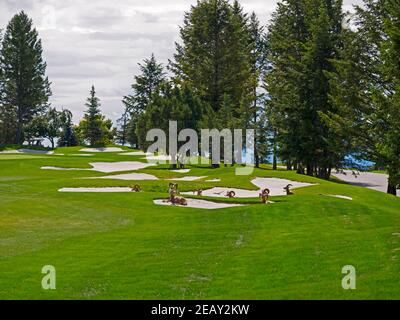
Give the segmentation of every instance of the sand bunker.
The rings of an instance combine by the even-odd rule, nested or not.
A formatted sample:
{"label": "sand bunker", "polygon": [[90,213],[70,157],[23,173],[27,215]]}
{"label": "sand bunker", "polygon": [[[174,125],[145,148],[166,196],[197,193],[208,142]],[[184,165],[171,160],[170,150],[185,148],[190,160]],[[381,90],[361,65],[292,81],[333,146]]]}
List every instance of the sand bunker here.
{"label": "sand bunker", "polygon": [[188,176],[186,177],[177,178],[171,179],[167,179],[165,180],[176,181],[195,181],[200,180],[208,177],[206,176]]}
{"label": "sand bunker", "polygon": [[49,166],[40,168],[46,170],[79,170],[96,171],[106,173],[141,170],[150,166],[154,166],[154,164],[145,163],[141,162],[137,162],[131,161],[133,162],[104,162],[88,163],[93,167],[88,169],[84,168],[71,168],[53,167]]}
{"label": "sand bunker", "polygon": [[[225,208],[234,207],[238,207],[243,206],[245,205],[238,204],[218,203],[209,201],[194,199],[186,199],[187,201],[187,206],[173,205],[177,207],[186,207],[204,209],[209,209],[209,210]],[[166,200],[154,200],[155,205],[173,206],[170,202],[163,202]]]}
{"label": "sand bunker", "polygon": [[179,173],[188,173],[192,170],[188,169],[180,169],[178,170],[171,170],[172,172]]}
{"label": "sand bunker", "polygon": [[205,182],[219,182],[222,180],[220,179],[213,179],[209,180],[205,180]]}
{"label": "sand bunker", "polygon": [[[220,187],[216,187],[211,189],[203,190],[202,194],[203,196],[212,197],[223,197],[225,198],[228,192],[233,191],[234,191],[236,195],[234,196],[237,198],[254,198],[259,197],[259,195],[260,191],[256,191],[243,189],[232,188]],[[181,192],[181,194],[186,195],[193,195],[193,192]]]}
{"label": "sand bunker", "polygon": [[346,196],[342,195],[328,195],[328,196],[342,199],[349,200],[353,200],[353,198],[351,197]]}
{"label": "sand bunker", "polygon": [[63,188],[58,190],[59,192],[63,192],[82,193],[108,193],[127,192],[132,192],[132,189],[128,187],[107,187],[105,188]]}
{"label": "sand bunker", "polygon": [[90,164],[93,168],[94,171],[97,171],[107,173],[126,171],[130,171],[139,170],[152,166],[154,166],[154,164],[145,163],[141,162],[137,162],[131,161],[133,162],[102,162],[90,163]]}
{"label": "sand bunker", "polygon": [[94,154],[70,154],[70,156],[74,156],[87,157],[94,156]]}
{"label": "sand bunker", "polygon": [[[361,172],[357,175],[353,175],[351,170],[345,170],[344,172],[332,173],[332,175],[348,183],[353,185],[367,188],[386,193],[387,191],[388,179],[388,175],[384,174],[368,172]],[[400,197],[400,193],[396,196]]]}
{"label": "sand bunker", "polygon": [[137,156],[151,156],[154,154],[150,153],[148,153],[141,151],[137,151],[139,152],[131,152],[119,153],[119,155]]}
{"label": "sand bunker", "polygon": [[124,151],[123,149],[115,147],[110,147],[108,148],[85,148],[78,150],[81,152],[98,152],[98,153],[102,152],[109,153],[116,152],[120,152]]}
{"label": "sand bunker", "polygon": [[1,151],[0,153],[5,154],[17,154],[21,153],[26,154],[33,154],[46,155],[50,155],[54,154],[54,151],[37,150],[27,149],[19,149],[17,150],[11,150]]}
{"label": "sand bunker", "polygon": [[150,161],[171,161],[172,159],[173,158],[169,155],[159,155],[155,156],[153,155],[149,155],[144,158],[142,158],[142,159]]}
{"label": "sand bunker", "polygon": [[90,178],[91,179],[102,179],[121,180],[135,180],[139,181],[152,180],[159,180],[156,176],[148,174],[140,173],[132,173],[128,174],[124,174],[107,176]]}
{"label": "sand bunker", "polygon": [[40,168],[43,170],[47,170],[62,171],[90,171],[94,169],[77,168],[66,168],[50,166],[45,166]]}
{"label": "sand bunker", "polygon": [[273,196],[286,195],[286,191],[282,189],[289,184],[293,185],[292,186],[291,189],[299,188],[302,187],[311,186],[314,184],[298,182],[284,179],[272,178],[255,178],[250,182],[261,189],[265,189],[266,188],[270,189],[270,195]]}

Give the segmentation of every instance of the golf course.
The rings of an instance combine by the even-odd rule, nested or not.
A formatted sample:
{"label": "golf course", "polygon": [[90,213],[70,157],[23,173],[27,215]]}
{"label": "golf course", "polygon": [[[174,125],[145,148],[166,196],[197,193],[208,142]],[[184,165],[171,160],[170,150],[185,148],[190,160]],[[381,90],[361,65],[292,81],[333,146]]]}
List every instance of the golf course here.
{"label": "golf course", "polygon": [[[282,169],[272,170],[270,165],[264,164],[249,176],[236,176],[232,166],[187,165],[185,173],[172,171],[167,163],[136,170],[104,171],[73,169],[92,169],[91,163],[147,162],[144,156],[127,147],[109,146],[121,148],[123,152],[83,152],[81,147],[56,148],[53,153],[3,152],[0,156],[0,299],[400,299],[400,199],[381,192],[347,184],[335,178],[328,181]],[[181,206],[158,206],[153,200],[168,198],[168,184],[178,178],[180,193],[219,187],[260,191],[251,181],[255,178],[275,178],[311,184],[305,187],[293,188],[293,195],[270,195],[270,204],[261,203],[259,197],[235,198],[184,195],[186,199],[199,198],[217,203],[240,204],[243,206],[211,210]],[[140,184],[141,192],[58,192],[63,188],[95,188],[130,187]],[[347,265],[353,265],[357,273],[357,290],[342,289],[342,268]],[[42,290],[42,268],[47,265],[55,266],[57,281],[56,290]],[[101,177],[130,173],[145,174],[157,177],[157,180],[144,180],[96,179]],[[179,179],[187,176],[202,177],[194,181]],[[73,170],[44,170],[49,167],[68,168]]]}

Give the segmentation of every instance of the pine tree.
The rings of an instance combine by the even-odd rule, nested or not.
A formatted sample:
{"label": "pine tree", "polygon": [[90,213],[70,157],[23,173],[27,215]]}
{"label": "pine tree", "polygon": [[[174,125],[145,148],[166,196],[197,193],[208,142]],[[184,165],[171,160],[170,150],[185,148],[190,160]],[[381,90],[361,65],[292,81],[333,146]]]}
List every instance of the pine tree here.
{"label": "pine tree", "polygon": [[[146,59],[143,64],[139,64],[141,74],[136,76],[134,84],[132,84],[132,94],[124,97],[123,99],[123,103],[125,107],[124,116],[122,119],[124,126],[121,127],[126,136],[126,138],[131,145],[137,145],[138,141],[138,138],[136,134],[138,119],[146,110],[151,100],[152,95],[156,93],[159,87],[165,80],[165,73],[162,64],[158,63],[153,53],[150,59]],[[130,119],[126,118],[129,114]]]}
{"label": "pine tree", "polygon": [[385,36],[380,49],[382,61],[380,70],[383,78],[386,82],[386,86],[375,91],[373,96],[376,108],[373,114],[374,123],[373,128],[376,133],[376,149],[383,159],[389,174],[388,193],[396,196],[397,190],[400,186],[400,88],[400,7],[398,1],[393,0],[389,0],[384,3],[385,16],[383,18],[383,29]]}
{"label": "pine tree", "polygon": [[102,129],[103,117],[100,110],[100,99],[96,96],[96,92],[94,86],[92,86],[89,96],[85,105],[87,109],[85,114],[83,123],[81,123],[82,128],[82,132],[84,139],[88,141],[91,146],[100,145],[104,144],[104,133]]}
{"label": "pine tree", "polygon": [[185,13],[184,22],[180,32],[183,45],[177,44],[177,51],[174,57],[174,61],[170,65],[170,69],[175,73],[175,81],[188,83],[198,94],[203,101],[211,106],[214,112],[218,113],[221,108],[226,94],[236,104],[234,112],[242,120],[241,110],[242,106],[248,108],[248,99],[252,92],[251,83],[251,73],[249,35],[246,26],[247,18],[237,1],[231,6],[226,0],[202,0],[192,7],[190,12]]}
{"label": "pine tree", "polygon": [[334,1],[320,0],[311,2],[305,1],[286,0],[279,4],[269,29],[268,40],[270,65],[266,78],[266,89],[268,93],[268,107],[273,115],[272,121],[276,132],[280,157],[288,163],[290,168],[291,163],[298,164],[298,172],[303,172],[303,166],[307,168],[307,174],[317,176],[321,178],[329,178],[332,168],[339,164],[344,155],[334,148],[336,136],[330,134],[329,128],[324,121],[325,114],[336,112],[329,98],[330,92],[329,73],[335,71],[332,60],[338,58],[338,50],[341,45],[342,22],[343,18],[341,9],[342,1]]}
{"label": "pine tree", "polygon": [[[25,125],[31,121],[34,116],[46,110],[48,106],[48,99],[51,94],[50,88],[50,84],[45,74],[46,68],[46,64],[43,60],[42,55],[42,46],[41,41],[38,37],[38,32],[33,28],[32,21],[22,10],[20,13],[14,16],[7,26],[2,44],[0,59],[0,68],[2,73],[3,83],[3,93],[1,110],[0,114],[5,132],[5,142],[9,143],[11,142],[22,144],[24,140],[24,135],[23,130]],[[13,140],[11,141],[11,128],[15,128]]]}
{"label": "pine tree", "polygon": [[117,121],[118,128],[117,133],[116,140],[124,146],[128,140],[130,115],[125,108],[125,111],[121,117]]}
{"label": "pine tree", "polygon": [[232,4],[225,0],[201,0],[185,14],[183,25],[180,30],[182,43],[176,45],[176,53],[169,67],[174,74],[173,80],[179,84],[184,83],[191,87],[200,98],[203,104],[211,107],[210,112],[207,118],[208,127],[220,129],[229,128],[245,128],[250,125],[252,117],[253,77],[251,61],[251,39],[247,25],[248,18],[237,0]]}
{"label": "pine tree", "polygon": [[252,89],[252,100],[250,125],[255,131],[255,166],[258,167],[262,158],[266,156],[267,150],[265,147],[267,133],[265,113],[265,109],[262,105],[264,94],[260,92],[261,83],[267,63],[266,55],[267,53],[267,46],[264,31],[264,27],[261,26],[257,16],[253,11],[250,17],[248,24],[249,33],[250,37],[251,59]]}

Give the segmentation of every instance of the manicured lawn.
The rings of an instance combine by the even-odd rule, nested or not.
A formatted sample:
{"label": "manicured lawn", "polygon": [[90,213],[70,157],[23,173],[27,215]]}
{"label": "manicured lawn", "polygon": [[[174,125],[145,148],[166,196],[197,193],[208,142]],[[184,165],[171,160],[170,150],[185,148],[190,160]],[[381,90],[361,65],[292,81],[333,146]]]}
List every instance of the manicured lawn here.
{"label": "manicured lawn", "polygon": [[[109,186],[132,186],[137,182],[125,181],[79,179],[87,177],[104,176],[104,173],[85,171],[41,171],[40,166],[53,166],[89,168],[88,162],[107,161],[142,161],[143,156],[125,156],[114,154],[96,154],[92,157],[75,156],[80,148],[61,148],[55,151],[66,155],[1,155],[0,168],[0,299],[251,299],[400,299],[400,199],[379,192],[335,182],[327,182],[283,170],[273,171],[266,167],[255,171],[252,176],[235,176],[232,167],[216,169],[194,165],[188,175],[222,179],[222,182],[180,182],[180,191],[217,186],[258,189],[249,182],[255,177],[275,177],[319,184],[296,190],[294,196],[273,198],[274,204],[262,205],[258,199],[230,200],[250,204],[244,207],[212,210],[155,206],[152,200],[167,197],[168,180],[139,182],[144,192],[120,194],[85,194],[56,192],[62,187]],[[357,271],[357,290],[349,291],[341,289],[342,269],[346,265],[353,265]],[[57,272],[57,290],[45,291],[41,286],[43,265],[53,265]],[[184,175],[170,172],[164,165],[139,171],[163,178],[180,177]],[[352,197],[353,201],[329,197],[329,193]]]}

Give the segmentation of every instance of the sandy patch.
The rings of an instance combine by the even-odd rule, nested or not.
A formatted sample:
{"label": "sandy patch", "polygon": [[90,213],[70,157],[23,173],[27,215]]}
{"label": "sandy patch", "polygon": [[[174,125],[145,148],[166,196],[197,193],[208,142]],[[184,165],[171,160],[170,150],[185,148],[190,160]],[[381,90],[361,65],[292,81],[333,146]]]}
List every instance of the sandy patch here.
{"label": "sandy patch", "polygon": [[150,161],[171,161],[172,159],[173,158],[169,155],[159,155],[155,156],[153,155],[149,155],[144,158],[142,158],[142,159]]}
{"label": "sandy patch", "polygon": [[50,155],[54,154],[54,151],[37,150],[25,149],[19,149],[17,150],[11,150],[1,151],[0,153],[5,154],[20,154],[18,153],[27,154],[31,154],[46,155]]}
{"label": "sandy patch", "polygon": [[219,182],[222,180],[220,179],[213,179],[209,180],[205,180],[205,182]]}
{"label": "sandy patch", "polygon": [[70,154],[70,156],[74,156],[87,157],[94,156],[94,154]]}
{"label": "sandy patch", "polygon": [[299,182],[284,179],[272,178],[255,178],[250,182],[261,189],[265,189],[266,188],[270,189],[270,196],[273,196],[286,195],[286,191],[282,189],[289,184],[293,185],[292,186],[291,189],[294,189],[302,187],[311,186],[315,184]]}
{"label": "sandy patch", "polygon": [[90,171],[94,169],[77,168],[66,168],[50,166],[45,166],[40,168],[43,170],[47,170],[62,171]]}
{"label": "sandy patch", "polygon": [[140,173],[131,173],[129,174],[112,175],[110,176],[98,177],[88,178],[91,179],[102,179],[121,180],[135,180],[139,181],[152,180],[159,180],[156,176],[148,174]]}
{"label": "sandy patch", "polygon": [[[225,208],[234,207],[238,207],[243,206],[245,205],[238,204],[218,203],[209,201],[194,199],[186,199],[188,204],[187,206],[179,206],[175,205],[175,206],[180,207],[186,207],[204,209],[209,209],[209,210]],[[168,202],[163,202],[166,200],[154,200],[155,205],[173,206],[172,204]]]}
{"label": "sandy patch", "polygon": [[119,153],[119,155],[136,156],[151,156],[154,154],[150,153],[149,153],[141,151],[136,151],[138,152],[131,152]]}
{"label": "sandy patch", "polygon": [[107,193],[126,192],[132,192],[132,189],[128,187],[108,187],[106,188],[64,188],[57,190],[60,192],[64,192],[83,193]]}
{"label": "sandy patch", "polygon": [[353,200],[353,198],[351,197],[346,196],[342,195],[328,195],[328,196],[342,199],[349,200]]}
{"label": "sandy patch", "polygon": [[145,163],[141,162],[137,162],[131,161],[133,162],[104,162],[88,163],[93,167],[88,169],[84,168],[71,168],[53,167],[49,166],[40,168],[46,170],[68,170],[66,171],[75,170],[81,170],[96,171],[106,173],[141,170],[150,166],[154,166],[154,164]]}
{"label": "sandy patch", "polygon": [[[352,171],[348,170],[343,171],[345,172],[337,173],[333,173],[331,174],[341,180],[353,185],[363,187],[382,192],[386,193],[388,185],[388,174],[384,174],[367,172],[361,172],[356,176],[352,174]],[[400,198],[400,194],[398,191],[398,195]]]}
{"label": "sandy patch", "polygon": [[192,170],[188,169],[181,169],[177,170],[171,170],[171,172],[180,173],[184,173],[182,174],[187,173],[188,173]]}
{"label": "sandy patch", "polygon": [[[232,188],[220,187],[215,187],[211,189],[203,190],[202,196],[213,197],[221,197],[225,198],[227,193],[231,191],[234,191],[236,195],[235,197],[238,198],[254,198],[259,197],[260,191],[256,191],[243,189]],[[186,195],[193,195],[193,192],[181,192],[181,194]]]}
{"label": "sandy patch", "polygon": [[85,148],[78,150],[81,152],[98,152],[98,153],[102,152],[109,153],[116,152],[120,152],[124,151],[123,149],[115,147],[110,147],[108,148]]}
{"label": "sandy patch", "polygon": [[154,164],[139,162],[131,161],[133,162],[102,162],[90,163],[90,164],[93,168],[94,171],[97,171],[107,173],[126,171],[130,171],[139,170],[152,166],[154,166]]}
{"label": "sandy patch", "polygon": [[200,180],[208,177],[206,176],[188,176],[186,177],[177,178],[171,179],[167,179],[165,180],[176,181],[195,181]]}

